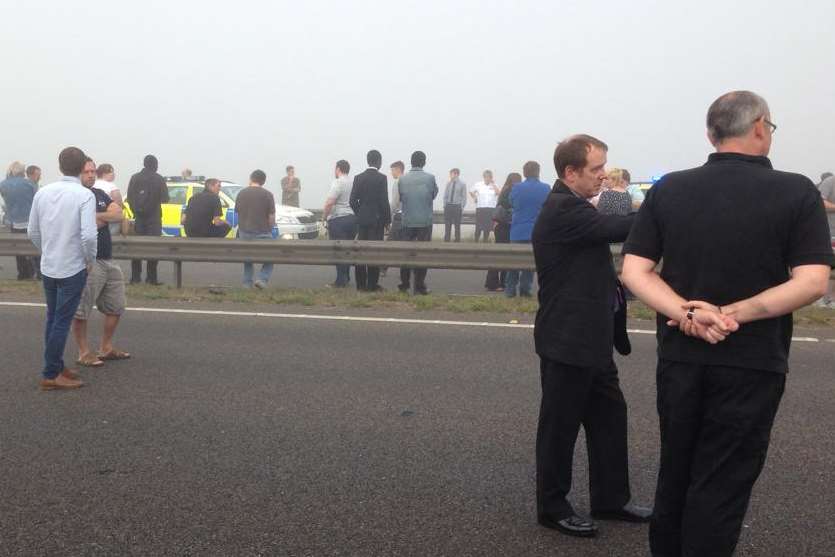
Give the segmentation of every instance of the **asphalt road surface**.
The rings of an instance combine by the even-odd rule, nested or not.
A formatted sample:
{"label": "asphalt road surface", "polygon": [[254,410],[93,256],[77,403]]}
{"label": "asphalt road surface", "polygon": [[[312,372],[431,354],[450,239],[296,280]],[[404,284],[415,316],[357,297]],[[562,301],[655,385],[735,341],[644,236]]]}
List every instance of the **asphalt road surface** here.
{"label": "asphalt road surface", "polygon": [[[4,555],[184,555],[647,556],[647,526],[602,522],[599,539],[579,540],[536,526],[534,500],[534,439],[539,398],[538,369],[530,329],[261,317],[128,312],[118,334],[119,346],[135,354],[131,361],[109,363],[105,369],[83,371],[87,386],[76,392],[39,392],[36,388],[41,349],[42,308],[0,306],[0,383],[0,552]],[[737,554],[746,556],[832,556],[835,533],[829,526],[835,498],[835,391],[832,332],[798,332],[822,338],[820,342],[795,342],[790,380],[776,424],[766,468],[756,488]],[[628,405],[632,488],[637,502],[651,502],[657,468],[657,420],[654,405],[654,338],[636,333],[634,356],[618,360]],[[588,512],[586,457],[582,440],[577,448],[574,499],[577,511]],[[97,315],[91,325],[96,340],[101,322]],[[240,311],[276,311],[242,305]]]}
{"label": "asphalt road surface", "polygon": [[[183,263],[183,281],[185,286],[241,286],[243,264],[204,263]],[[270,287],[321,288],[335,280],[335,267],[329,266],[275,265]],[[453,294],[486,294],[484,286],[486,271],[449,270],[433,270],[429,271],[427,281],[430,290],[438,293]],[[15,279],[17,275],[14,257],[0,257],[0,279]],[[160,281],[171,285],[175,284],[174,266],[173,262],[160,262],[158,272]],[[399,280],[399,270],[393,267],[386,277],[381,278],[381,285],[390,290],[396,290]],[[119,261],[126,278],[130,279],[130,261]],[[353,268],[351,274],[351,285],[355,286]]]}

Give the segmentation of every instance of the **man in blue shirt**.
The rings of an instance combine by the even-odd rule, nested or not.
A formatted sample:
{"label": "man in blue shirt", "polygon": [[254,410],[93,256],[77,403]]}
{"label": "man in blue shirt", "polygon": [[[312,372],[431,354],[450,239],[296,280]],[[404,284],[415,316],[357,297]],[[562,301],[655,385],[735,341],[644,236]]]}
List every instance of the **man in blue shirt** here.
{"label": "man in blue shirt", "polygon": [[[510,194],[510,199],[512,207],[512,218],[510,234],[510,242],[531,244],[531,236],[533,228],[541,208],[549,194],[551,189],[548,185],[539,180],[540,166],[536,161],[527,161],[523,168],[524,181],[514,186]],[[523,297],[530,297],[533,279],[532,271],[509,270],[507,274],[505,295],[510,298],[517,296],[517,284],[518,286],[518,294]]]}
{"label": "man in blue shirt", "polygon": [[[0,183],[0,194],[5,205],[6,216],[12,233],[26,234],[29,216],[36,188],[24,176],[25,168],[22,163],[15,161],[10,166],[7,172],[7,178]],[[16,256],[18,280],[27,280],[33,278],[35,271],[32,264],[32,258],[25,256]]]}

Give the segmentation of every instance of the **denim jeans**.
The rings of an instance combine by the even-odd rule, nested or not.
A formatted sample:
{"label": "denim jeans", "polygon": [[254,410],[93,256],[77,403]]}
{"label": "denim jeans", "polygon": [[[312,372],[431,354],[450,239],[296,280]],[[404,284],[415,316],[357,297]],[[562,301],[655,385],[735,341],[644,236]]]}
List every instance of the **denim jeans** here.
{"label": "denim jeans", "polygon": [[[506,275],[505,294],[508,297],[515,297],[517,294],[517,284],[518,286],[519,294],[523,296],[530,296],[532,291],[533,275],[533,271],[508,270]],[[513,241],[514,244],[530,244],[530,241]]]}
{"label": "denim jeans", "polygon": [[[273,240],[271,232],[262,233],[258,233],[239,230],[238,235],[239,239],[246,240]],[[243,264],[243,282],[244,286],[251,287],[253,283],[254,265],[251,261]],[[274,265],[271,263],[262,263],[258,278],[257,279],[266,283],[270,280]]]}
{"label": "denim jeans", "polygon": [[[334,240],[354,240],[357,234],[357,228],[355,215],[346,215],[333,218],[327,221],[329,239]],[[336,265],[336,279],[333,286],[344,287],[348,285],[350,281],[350,265],[346,264],[344,265]]]}
{"label": "denim jeans", "polygon": [[63,357],[67,338],[74,315],[79,305],[86,283],[87,273],[85,269],[70,277],[61,279],[56,279],[44,276],[42,278],[47,307],[47,316],[45,330],[44,370],[42,371],[44,379],[53,379],[59,375],[65,367]]}

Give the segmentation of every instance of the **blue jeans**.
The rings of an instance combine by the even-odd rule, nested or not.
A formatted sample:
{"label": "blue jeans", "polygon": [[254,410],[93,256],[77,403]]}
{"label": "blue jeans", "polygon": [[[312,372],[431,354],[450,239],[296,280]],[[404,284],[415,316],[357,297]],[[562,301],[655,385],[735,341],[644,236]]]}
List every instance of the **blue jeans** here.
{"label": "blue jeans", "polygon": [[[327,221],[329,238],[333,240],[354,240],[357,234],[357,228],[355,215],[347,215],[333,218]],[[340,287],[346,287],[350,282],[350,265],[347,264],[343,265],[336,265],[336,279],[333,286]]]}
{"label": "blue jeans", "polygon": [[86,283],[87,273],[85,269],[75,275],[62,279],[56,279],[44,276],[42,278],[47,307],[47,316],[45,330],[44,370],[42,374],[45,379],[55,379],[65,368],[63,357],[67,338],[74,315],[77,310]]}
{"label": "blue jeans", "polygon": [[[517,294],[517,284],[518,286],[519,294],[523,296],[530,296],[532,291],[533,275],[533,271],[508,270],[506,275],[505,294],[508,297],[515,297]],[[530,241],[513,241],[510,243],[519,244],[530,244]]]}
{"label": "blue jeans", "polygon": [[[271,232],[261,233],[255,233],[242,230],[238,230],[238,235],[239,239],[246,240],[273,240]],[[253,283],[254,265],[251,261],[243,264],[243,282],[244,286],[251,287]],[[262,281],[266,283],[270,280],[274,265],[271,263],[263,263],[260,270],[258,280]]]}

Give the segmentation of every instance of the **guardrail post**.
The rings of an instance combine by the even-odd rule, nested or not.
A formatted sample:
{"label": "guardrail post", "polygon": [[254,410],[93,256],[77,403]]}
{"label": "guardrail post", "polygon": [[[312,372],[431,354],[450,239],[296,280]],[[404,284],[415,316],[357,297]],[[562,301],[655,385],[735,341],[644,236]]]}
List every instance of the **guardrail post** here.
{"label": "guardrail post", "polygon": [[175,274],[176,288],[181,290],[182,286],[182,263],[184,262],[177,260],[179,261],[174,261],[175,269]]}

